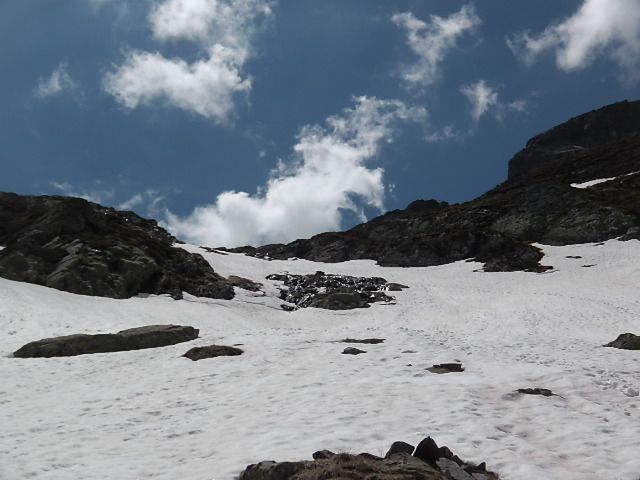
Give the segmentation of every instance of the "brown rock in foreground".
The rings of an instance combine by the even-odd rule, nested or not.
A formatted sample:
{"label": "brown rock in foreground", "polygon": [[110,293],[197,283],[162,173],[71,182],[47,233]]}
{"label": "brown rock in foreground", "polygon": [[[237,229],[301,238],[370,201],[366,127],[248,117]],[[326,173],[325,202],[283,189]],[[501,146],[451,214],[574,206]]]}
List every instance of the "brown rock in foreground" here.
{"label": "brown rock in foreground", "polygon": [[[240,475],[240,480],[318,480],[333,479],[356,480],[499,480],[498,476],[494,473],[486,470],[484,463],[477,466],[463,462],[446,447],[439,447],[428,437],[421,442],[413,456],[407,451],[389,452],[385,459],[366,453],[355,455],[343,453],[337,454],[324,450],[313,455],[314,461],[282,462],[267,461],[248,466]],[[428,455],[422,459],[425,450],[428,450]]]}
{"label": "brown rock in foreground", "polygon": [[113,334],[80,334],[49,338],[28,343],[14,353],[14,357],[24,358],[73,356],[86,354],[103,353],[153,348],[172,345],[193,340],[198,337],[199,330],[190,326],[168,325],[153,325],[124,330]]}
{"label": "brown rock in foreground", "polygon": [[214,345],[199,347],[195,347],[186,352],[183,356],[192,360],[192,361],[196,361],[209,358],[213,358],[221,356],[237,356],[242,354],[243,350],[232,346]]}

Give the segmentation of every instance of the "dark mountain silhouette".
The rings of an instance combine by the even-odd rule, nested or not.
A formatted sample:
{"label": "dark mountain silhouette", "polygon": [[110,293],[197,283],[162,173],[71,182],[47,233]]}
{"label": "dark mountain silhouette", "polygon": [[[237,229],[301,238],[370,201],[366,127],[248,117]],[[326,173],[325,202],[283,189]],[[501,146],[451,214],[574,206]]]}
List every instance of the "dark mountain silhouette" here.
{"label": "dark mountain silhouette", "polygon": [[[344,232],[325,233],[290,243],[231,249],[260,257],[283,259],[294,257],[326,262],[336,262],[355,259],[372,259],[384,266],[432,266],[472,258],[485,264],[486,271],[545,270],[540,264],[542,252],[530,244],[535,242],[557,245],[604,241],[613,238],[638,238],[640,222],[640,153],[640,102],[623,101],[576,117],[529,140],[526,147],[510,160],[507,180],[482,196],[466,203],[453,205],[433,200],[418,200],[410,204],[407,209],[393,211]],[[586,188],[574,188],[572,184],[613,177],[614,179]]]}

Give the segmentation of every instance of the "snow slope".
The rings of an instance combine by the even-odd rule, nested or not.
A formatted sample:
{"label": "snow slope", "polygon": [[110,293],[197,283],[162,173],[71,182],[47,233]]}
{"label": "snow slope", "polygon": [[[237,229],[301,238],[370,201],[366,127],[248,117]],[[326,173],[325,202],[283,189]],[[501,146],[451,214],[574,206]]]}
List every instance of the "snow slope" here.
{"label": "snow slope", "polygon": [[[0,480],[33,478],[38,480],[233,479],[247,464],[266,459],[302,460],[318,449],[383,454],[394,439],[416,442],[428,434],[466,460],[484,461],[507,480],[556,479],[637,480],[640,475],[640,353],[600,347],[625,331],[640,333],[640,263],[640,241],[610,243],[545,248],[544,261],[556,269],[546,274],[473,272],[481,265],[467,262],[428,268],[382,268],[367,260],[325,265],[306,261],[265,261],[233,254],[202,253],[221,275],[236,274],[266,283],[267,297],[240,291],[233,301],[187,298],[183,301],[154,297],[120,300],[86,297],[0,279]],[[397,304],[345,312],[306,309],[291,313],[280,310],[276,285],[263,279],[266,274],[286,271],[293,273],[325,272],[384,277],[411,287],[395,293]],[[50,359],[14,359],[9,354],[27,342],[49,336],[113,331],[145,324],[189,324],[201,329],[198,341],[157,349]],[[245,355],[192,362],[179,356],[193,345],[243,344]],[[356,357],[340,354],[345,345],[332,341],[347,337],[386,337],[385,344],[361,346],[367,353]],[[424,368],[457,359],[465,364],[464,374],[434,375]],[[513,395],[514,389],[535,386],[550,388],[561,396],[549,397]]]}

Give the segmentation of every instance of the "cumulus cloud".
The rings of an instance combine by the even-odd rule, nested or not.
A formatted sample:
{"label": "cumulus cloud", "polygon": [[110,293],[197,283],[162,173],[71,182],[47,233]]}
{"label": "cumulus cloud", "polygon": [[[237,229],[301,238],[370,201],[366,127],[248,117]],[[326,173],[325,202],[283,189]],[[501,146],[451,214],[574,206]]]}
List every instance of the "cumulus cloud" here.
{"label": "cumulus cloud", "polygon": [[465,5],[457,12],[445,18],[435,15],[431,15],[429,21],[420,20],[411,12],[400,13],[393,16],[392,21],[407,33],[407,43],[410,48],[418,57],[417,62],[402,69],[402,78],[409,88],[417,88],[427,86],[434,83],[439,77],[441,64],[449,51],[456,47],[458,39],[464,34],[475,30],[480,25],[481,21],[472,5]]}
{"label": "cumulus cloud", "polygon": [[72,78],[69,73],[67,64],[61,62],[47,78],[40,78],[38,84],[33,93],[36,98],[40,99],[44,99],[61,94],[66,91],[71,91],[77,89],[78,85]]}
{"label": "cumulus cloud", "polygon": [[215,204],[198,207],[185,219],[167,212],[167,227],[176,235],[192,243],[219,246],[257,245],[276,242],[284,242],[326,231],[340,229],[344,212],[351,211],[365,221],[362,204],[383,209],[384,194],[383,169],[367,165],[379,152],[383,144],[392,140],[395,124],[400,121],[425,121],[427,112],[421,107],[409,107],[397,100],[384,100],[367,97],[354,98],[355,106],[326,119],[326,126],[305,126],[300,132],[293,150],[293,158],[289,163],[280,162],[266,185],[253,195],[244,192],[226,191],[218,195]]}
{"label": "cumulus cloud", "polygon": [[548,51],[554,51],[557,68],[567,72],[587,67],[598,57],[604,55],[614,60],[621,68],[625,75],[635,79],[640,78],[640,11],[638,0],[585,0],[575,13],[561,22],[551,25],[540,33],[521,32],[507,39],[507,44],[515,54],[528,63],[532,63],[542,54]]}
{"label": "cumulus cloud", "polygon": [[151,9],[149,20],[154,38],[160,41],[196,41],[202,57],[192,63],[180,58],[168,58],[157,52],[133,50],[127,52],[125,62],[104,77],[104,87],[119,103],[131,109],[160,100],[167,104],[211,119],[218,123],[226,123],[232,119],[238,96],[246,95],[251,89],[252,81],[244,72],[245,65],[252,52],[251,41],[258,20],[272,14],[270,3],[266,0],[166,0]]}

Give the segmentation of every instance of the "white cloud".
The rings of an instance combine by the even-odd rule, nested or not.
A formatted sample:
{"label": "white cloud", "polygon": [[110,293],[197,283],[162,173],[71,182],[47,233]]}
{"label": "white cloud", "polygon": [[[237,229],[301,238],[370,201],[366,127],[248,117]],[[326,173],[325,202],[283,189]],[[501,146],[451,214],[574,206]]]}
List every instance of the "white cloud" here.
{"label": "white cloud", "polygon": [[427,86],[435,82],[440,74],[440,65],[449,51],[455,48],[458,38],[467,32],[472,32],[480,25],[481,21],[472,5],[465,5],[457,12],[445,18],[432,14],[428,22],[419,19],[411,12],[396,14],[391,18],[394,23],[405,30],[407,34],[407,43],[413,52],[418,56],[418,60],[415,64],[405,67],[402,72],[402,78],[410,88]]}
{"label": "white cloud", "polygon": [[355,107],[344,110],[341,115],[329,117],[326,122],[327,126],[307,126],[302,129],[293,148],[294,158],[288,165],[280,161],[266,185],[253,195],[243,192],[227,191],[217,196],[216,204],[198,207],[185,219],[167,212],[167,227],[175,234],[192,243],[219,246],[257,245],[275,242],[284,242],[326,231],[340,229],[344,211],[351,211],[364,220],[362,203],[382,210],[384,198],[383,169],[367,166],[368,162],[378,154],[384,142],[391,142],[395,123],[399,121],[425,121],[427,112],[419,107],[408,107],[400,101],[363,97],[355,98]]}
{"label": "white cloud", "polygon": [[498,91],[484,80],[478,80],[480,81],[460,87],[460,91],[468,100],[471,105],[471,115],[474,122],[476,123],[484,116],[489,113],[492,113],[496,119],[502,122],[508,115],[515,113],[526,113],[528,104],[526,100],[522,99],[506,102],[500,102]]}
{"label": "white cloud", "polygon": [[134,194],[127,200],[116,205],[115,209],[128,211],[132,210],[139,211],[144,207],[145,214],[155,216],[162,213],[160,206],[166,197],[158,191],[154,189],[148,189],[143,192]]}
{"label": "white cloud", "polygon": [[68,66],[64,63],[60,63],[53,71],[49,77],[45,78],[40,77],[38,84],[33,93],[36,98],[43,99],[61,94],[66,91],[74,90],[78,88],[78,84],[73,80],[68,71]]}
{"label": "white cloud", "polygon": [[88,192],[83,192],[78,190],[68,182],[59,182],[53,181],[48,184],[63,195],[66,196],[81,198],[91,202],[102,204],[113,198],[114,194],[113,190],[96,189]]}
{"label": "white cloud", "polygon": [[633,79],[640,78],[640,5],[637,0],[585,0],[575,13],[563,21],[549,26],[541,33],[532,35],[528,32],[521,32],[508,39],[507,43],[514,53],[528,63],[532,63],[545,51],[554,51],[558,68],[567,72],[587,67],[599,56],[604,55],[609,56],[619,65],[626,76]]}
{"label": "white cloud", "polygon": [[450,125],[445,125],[445,126],[437,130],[429,132],[425,137],[425,141],[428,143],[432,143],[451,140],[457,139],[461,139],[463,136],[463,134],[456,130],[454,126]]}
{"label": "white cloud", "polygon": [[252,53],[251,41],[258,19],[271,14],[270,2],[266,0],[165,0],[150,11],[149,19],[154,37],[160,41],[184,40],[197,42],[203,58],[190,63],[180,58],[167,58],[159,53],[133,50],[128,52],[124,63],[104,77],[104,89],[124,106],[131,109],[160,100],[170,105],[211,119],[218,123],[226,123],[231,120],[235,111],[237,97],[248,94],[252,84],[251,79],[244,72],[245,63]]}
{"label": "white cloud", "polygon": [[471,104],[472,110],[471,112],[473,120],[476,122],[492,108],[498,104],[498,93],[483,80],[481,80],[475,83],[461,87],[460,91],[468,99]]}

